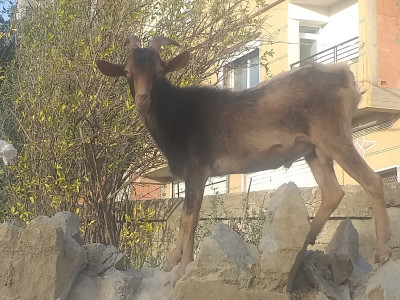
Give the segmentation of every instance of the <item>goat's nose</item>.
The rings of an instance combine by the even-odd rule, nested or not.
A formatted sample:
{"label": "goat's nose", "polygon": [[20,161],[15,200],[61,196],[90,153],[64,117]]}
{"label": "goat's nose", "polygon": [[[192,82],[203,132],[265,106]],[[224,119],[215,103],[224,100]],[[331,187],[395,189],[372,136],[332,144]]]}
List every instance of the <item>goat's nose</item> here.
{"label": "goat's nose", "polygon": [[142,94],[136,94],[135,97],[136,101],[140,106],[146,104],[146,103],[149,99],[149,95],[144,93],[140,93]]}
{"label": "goat's nose", "polygon": [[138,94],[137,93],[136,98],[141,101],[146,101],[148,97],[148,94],[144,93],[140,93],[142,94]]}

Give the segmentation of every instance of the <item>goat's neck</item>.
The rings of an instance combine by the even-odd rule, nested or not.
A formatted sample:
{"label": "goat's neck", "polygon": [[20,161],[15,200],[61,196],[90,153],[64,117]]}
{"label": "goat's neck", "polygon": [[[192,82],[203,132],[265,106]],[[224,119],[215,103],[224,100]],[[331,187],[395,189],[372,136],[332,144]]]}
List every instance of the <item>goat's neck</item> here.
{"label": "goat's neck", "polygon": [[168,112],[165,110],[168,110],[168,105],[174,106],[172,102],[175,102],[177,98],[175,94],[179,93],[180,88],[175,86],[170,83],[165,79],[163,79],[155,86],[151,96],[151,101],[152,103],[148,111],[141,115],[145,125],[156,140],[157,141],[162,134],[162,128],[166,125],[162,122],[167,118]]}

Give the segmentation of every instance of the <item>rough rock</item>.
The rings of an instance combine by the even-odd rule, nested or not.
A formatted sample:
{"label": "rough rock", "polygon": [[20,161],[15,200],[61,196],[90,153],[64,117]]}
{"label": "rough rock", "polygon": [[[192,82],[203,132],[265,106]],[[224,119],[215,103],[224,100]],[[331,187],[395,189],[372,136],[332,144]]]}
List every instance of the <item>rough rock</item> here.
{"label": "rough rock", "polygon": [[333,279],[335,284],[341,284],[345,281],[348,280],[353,287],[359,286],[367,274],[372,271],[372,267],[359,253],[359,245],[358,234],[350,219],[344,219],[339,225],[330,242],[324,252],[344,262],[347,261],[351,262],[351,272],[350,274],[343,264],[332,264]]}
{"label": "rough rock", "polygon": [[98,243],[93,243],[83,246],[87,252],[88,264],[85,271],[93,275],[102,275],[108,270],[114,267],[115,269],[120,270],[124,270],[125,258],[123,254],[118,252],[117,248],[111,245],[106,246],[102,244]]}
{"label": "rough rock", "polygon": [[76,280],[68,296],[68,300],[130,300],[137,299],[134,295],[142,281],[142,276],[139,271],[129,269],[124,271],[116,270],[114,267],[105,272],[102,276],[94,276],[90,275],[86,272],[82,273]]}
{"label": "rough rock", "polygon": [[254,269],[256,276],[255,284],[260,285],[268,289],[283,291],[290,285],[297,268],[300,264],[306,248],[305,241],[310,228],[310,224],[308,220],[308,213],[302,199],[301,192],[294,183],[285,184],[278,188],[271,198],[263,230],[262,237],[259,248],[260,254],[257,264]]}
{"label": "rough rock", "polygon": [[300,293],[292,295],[291,300],[329,300],[323,292],[319,291],[312,291],[314,292],[306,293]]}
{"label": "rough rock", "polygon": [[99,300],[101,299],[101,295],[99,295],[97,286],[96,285],[96,278],[85,273],[81,273],[76,279],[68,295],[67,300]]}
{"label": "rough rock", "polygon": [[82,271],[86,263],[86,253],[72,238],[65,236],[63,230],[50,224],[50,219],[46,217],[40,217],[30,222],[25,229],[19,227],[9,223],[5,223],[0,226],[0,260],[2,267],[0,267],[0,275],[1,297],[4,299],[20,299],[24,300],[47,299],[66,299],[67,295],[72,284],[77,275]]}
{"label": "rough rock", "polygon": [[[387,209],[391,226],[391,242],[390,240],[393,249],[392,254],[392,258],[395,259],[400,259],[400,225],[399,227],[400,221],[400,205],[397,205],[397,207],[391,207]],[[400,202],[399,198],[397,201]]]}
{"label": "rough rock", "polygon": [[53,225],[55,227],[59,227],[64,231],[64,235],[69,237],[73,237],[74,235],[79,234],[79,229],[80,221],[78,217],[74,214],[72,212],[66,211],[62,211],[64,212],[59,212],[49,219],[49,223]]}
{"label": "rough rock", "polygon": [[161,270],[155,268],[143,267],[140,272],[143,277],[143,280],[135,296],[135,300],[169,300],[172,293],[173,286],[172,288],[171,280],[174,272],[176,268],[169,272],[165,272]]}
{"label": "rough rock", "polygon": [[87,262],[86,256],[86,252],[73,238],[65,237],[63,243],[63,248],[64,258],[61,251],[60,256],[62,257],[56,267],[56,288],[62,291],[62,295],[61,299],[66,299],[69,291],[76,277],[82,272],[85,267]]}
{"label": "rough rock", "polygon": [[[310,226],[300,192],[294,184],[287,184],[275,191],[270,199],[262,238],[259,249],[248,244],[226,225],[218,224],[211,235],[203,240],[194,262],[188,265],[186,274],[172,287],[171,280],[173,273],[145,267],[140,271],[123,270],[124,258],[115,247],[98,244],[79,245],[79,222],[73,214],[67,212],[56,214],[53,218],[41,217],[34,220],[24,229],[11,221],[0,225],[0,300],[65,300],[184,300],[189,299],[208,300],[212,299],[231,300],[263,299],[306,300],[357,300],[366,299],[373,300],[400,299],[400,261],[389,260],[383,266],[375,265],[373,269],[359,253],[357,231],[349,220],[331,224],[336,231],[332,238],[327,238],[325,251],[305,251],[304,243]],[[296,291],[290,294],[284,290],[294,276]],[[393,227],[399,215],[400,207],[390,207],[396,219],[391,218]],[[364,230],[373,234],[373,225]],[[299,272],[294,273],[300,261],[301,265]]]}
{"label": "rough rock", "polygon": [[334,265],[338,266],[337,269],[339,269],[343,277],[347,278],[351,273],[352,269],[350,260],[345,260],[339,256],[331,256],[319,251],[307,251],[300,269],[296,277],[295,286],[296,290],[305,293],[309,293],[317,290],[329,299],[340,300],[350,300],[350,290],[348,286],[344,284],[339,284],[335,283],[335,278],[333,270]]}
{"label": "rough rock", "polygon": [[196,259],[188,273],[204,276],[209,275],[208,273],[214,273],[214,276],[222,278],[226,281],[247,286],[249,281],[251,278],[250,269],[257,259],[258,253],[257,248],[253,245],[246,243],[238,234],[225,224],[219,223],[214,228],[212,234],[203,240],[198,253]]}
{"label": "rough rock", "polygon": [[72,212],[66,211],[62,211],[64,212],[59,212],[54,215],[54,216],[50,218],[45,217],[44,216],[43,221],[48,223],[55,227],[58,227],[62,229],[65,237],[70,237],[76,240],[76,241],[79,245],[83,245],[85,243],[81,236],[80,237],[79,229],[80,221],[78,217],[74,214]]}
{"label": "rough rock", "polygon": [[224,300],[263,300],[267,299],[280,300],[290,300],[292,299],[289,294],[268,290],[245,289],[241,289],[237,286],[233,284],[229,284],[217,281],[201,281],[195,280],[190,287],[186,286],[184,289],[174,290],[172,300],[186,300],[190,299],[197,300],[209,300],[213,299]]}
{"label": "rough rock", "polygon": [[82,247],[87,253],[88,263],[83,273],[76,279],[67,300],[84,300],[88,299],[99,300],[131,300],[142,281],[143,277],[140,272],[132,269],[125,270],[124,263],[125,256],[119,252],[114,246],[110,245],[106,246],[99,243],[92,243]]}
{"label": "rough rock", "polygon": [[97,284],[99,290],[98,292],[101,296],[101,300],[131,300],[135,299],[134,295],[142,281],[142,275],[138,271],[131,269],[124,271],[117,270],[113,268],[106,272],[104,276],[100,277]]}
{"label": "rough rock", "polygon": [[366,284],[365,293],[363,296],[359,296],[355,299],[378,300],[400,300],[400,261],[389,260],[377,269],[376,273],[371,276]]}
{"label": "rough rock", "polygon": [[353,260],[357,258],[359,254],[358,251],[358,234],[352,223],[350,219],[344,219],[339,225],[330,242],[326,248],[325,253],[329,254],[332,253],[342,254],[349,258]]}
{"label": "rough rock", "polygon": [[206,283],[210,286],[207,293],[213,293],[213,288],[215,291],[232,290],[237,290],[238,288],[247,287],[251,284],[252,277],[251,270],[252,265],[256,262],[258,253],[256,247],[247,243],[242,239],[230,228],[226,225],[219,223],[215,227],[211,235],[205,238],[202,242],[198,253],[194,262],[188,265],[185,276],[178,281],[174,290],[174,299],[183,299],[187,297],[187,293]]}
{"label": "rough rock", "polygon": [[350,299],[356,288],[366,280],[366,275],[372,271],[372,267],[359,253],[358,238],[358,234],[351,221],[347,219],[340,223],[330,242],[326,248],[324,253],[320,251],[308,251],[305,257],[298,275],[296,279],[296,288],[303,292],[309,292],[314,289],[317,289],[330,299]]}

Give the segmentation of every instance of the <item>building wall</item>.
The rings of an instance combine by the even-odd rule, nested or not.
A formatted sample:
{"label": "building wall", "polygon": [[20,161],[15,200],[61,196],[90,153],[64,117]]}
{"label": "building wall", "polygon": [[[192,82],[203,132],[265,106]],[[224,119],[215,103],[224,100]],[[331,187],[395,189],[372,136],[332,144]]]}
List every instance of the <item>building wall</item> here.
{"label": "building wall", "polygon": [[[380,106],[383,102],[388,103],[388,107],[396,109],[387,111],[400,113],[400,7],[400,3],[395,0],[378,0],[376,1],[368,1],[367,11],[370,11],[370,5],[376,5],[376,15],[370,15],[370,18],[375,18],[376,21],[368,23],[376,26],[376,32],[367,26],[367,32],[376,35],[377,49],[369,47],[372,53],[369,56],[372,62],[377,62],[376,71],[377,75],[370,78],[374,86],[371,93],[372,106]],[[400,165],[400,120],[395,123],[393,127],[371,135],[367,137],[377,141],[376,147],[371,148],[370,152],[366,154],[365,160],[374,170]],[[382,93],[388,93],[387,97]],[[378,56],[374,59],[373,54]]]}
{"label": "building wall", "polygon": [[320,35],[318,51],[322,51],[333,46],[358,36],[358,4],[357,2],[347,7],[343,8],[343,1],[330,9],[330,15],[328,19],[328,22],[321,31]]}
{"label": "building wall", "polygon": [[[359,58],[352,61],[351,69],[355,75],[358,85],[366,90],[359,107],[363,110],[373,111],[377,110],[389,113],[400,113],[400,9],[396,4],[396,0],[361,0],[357,1],[339,1],[335,5],[324,8],[295,4],[285,1],[275,6],[266,12],[269,17],[267,30],[263,33],[270,36],[272,43],[261,47],[260,52],[261,59],[265,52],[272,50],[274,54],[272,58],[268,58],[267,69],[260,67],[260,81],[267,79],[282,72],[289,70],[291,64],[299,60],[299,26],[320,24],[321,28],[317,39],[317,52],[321,51],[357,36],[359,37]],[[354,139],[354,143],[361,144],[360,153],[373,170],[377,171],[400,165],[400,121],[396,120],[390,128],[371,133],[367,133]],[[234,193],[247,192],[250,176],[234,174],[228,176],[228,193]],[[336,164],[335,169],[340,184],[355,184],[356,182],[351,178]],[[280,176],[284,179],[296,181],[292,176],[287,176],[286,170],[269,171],[271,176]],[[305,185],[302,177],[297,183],[304,186],[313,186],[312,182],[308,180]],[[386,107],[382,107],[382,103],[386,103]],[[253,184],[253,190],[257,187]],[[275,188],[275,185],[267,188]]]}
{"label": "building wall", "polygon": [[[381,99],[382,95],[374,91],[374,86],[380,86],[386,89],[399,89],[400,85],[400,9],[396,4],[396,0],[375,1],[361,0],[348,6],[347,1],[342,1],[326,9],[293,4],[288,1],[282,3],[276,8],[276,12],[268,11],[268,13],[276,16],[269,19],[272,29],[284,28],[280,34],[286,34],[288,43],[286,47],[271,45],[275,50],[275,54],[270,63],[271,73],[275,75],[284,70],[288,70],[288,65],[299,60],[299,25],[311,25],[324,24],[320,30],[317,43],[317,52],[321,51],[359,35],[359,59],[350,66],[355,75],[359,85],[367,89],[359,108],[379,109],[378,101],[385,101],[394,103],[391,108],[397,108],[395,97],[400,98],[400,93]],[[365,149],[360,148],[360,153],[373,170],[377,171],[399,165],[400,161],[400,121],[396,121],[391,128],[364,135],[354,139],[354,143],[361,143]],[[353,184],[357,183],[336,164],[335,168],[340,184]],[[395,110],[383,110],[389,113],[400,112]],[[288,24],[286,28],[282,22],[286,19]],[[380,88],[380,93],[386,91]],[[301,185],[303,180],[298,180]]]}
{"label": "building wall", "polygon": [[[269,36],[271,42],[270,46],[265,44],[261,47],[260,52],[261,63],[260,72],[260,81],[268,80],[272,76],[288,70],[289,66],[288,53],[290,46],[288,42],[288,15],[289,11],[288,6],[288,2],[284,1],[268,10],[266,13],[268,16],[267,23],[268,21],[268,26],[262,34],[264,36]],[[236,193],[247,192],[247,188],[249,184],[249,177],[244,174],[231,174],[229,177],[229,193]],[[273,57],[267,57],[267,64],[263,65],[266,61],[263,59],[263,55],[268,51],[273,51]]]}
{"label": "building wall", "polygon": [[[309,6],[299,5],[288,3],[289,15],[289,31],[293,33],[293,37],[298,36],[299,29],[298,25],[320,26],[317,42],[317,53],[352,38],[358,36],[358,3],[356,2],[349,6],[348,6],[347,2],[340,2],[334,6],[323,9],[317,8],[314,6]],[[288,39],[289,42],[293,41],[295,45],[297,41]]]}
{"label": "building wall", "polygon": [[265,68],[261,67],[260,81],[262,81],[270,78],[270,74],[275,75],[288,70],[289,66],[288,59],[288,12],[288,4],[286,0],[270,9],[266,13],[268,16],[267,23],[268,21],[268,26],[264,34],[270,37],[272,44],[270,45],[264,45],[260,50],[261,57],[266,51],[273,51],[274,55],[272,58],[268,57],[268,72]]}
{"label": "building wall", "polygon": [[151,182],[147,181],[147,182],[136,183],[132,185],[131,190],[131,200],[136,200],[161,199],[167,197],[169,197],[169,195],[165,193],[164,185],[160,184],[156,184],[155,182]]}
{"label": "building wall", "polygon": [[360,46],[364,55],[360,59],[358,72],[362,77],[362,85],[367,89],[360,107],[391,110],[400,110],[400,8],[397,0],[359,0],[360,28]]}
{"label": "building wall", "polygon": [[366,92],[363,96],[359,106],[361,108],[370,107],[372,103],[371,97],[372,93],[372,82],[376,82],[376,72],[372,72],[376,64],[376,34],[371,32],[371,28],[376,28],[376,18],[373,5],[368,7],[368,0],[358,0],[359,8],[359,59],[357,67],[358,84],[364,88]]}
{"label": "building wall", "polygon": [[[326,9],[321,9],[293,4],[286,1],[266,12],[270,17],[268,21],[270,26],[268,32],[275,42],[270,46],[263,47],[260,52],[273,49],[274,53],[268,64],[270,74],[275,75],[287,70],[290,64],[299,60],[299,25],[322,24],[318,37],[317,52],[321,51],[355,37],[359,36],[359,58],[350,65],[359,85],[368,88],[367,92],[364,96],[360,108],[372,108],[372,88],[367,85],[374,81],[378,83],[382,76],[388,78],[387,86],[392,88],[399,84],[400,72],[398,72],[397,65],[400,61],[400,52],[397,48],[400,44],[396,42],[400,22],[398,16],[399,10],[395,8],[395,0],[383,1],[378,1],[375,15],[371,9],[369,0],[361,0],[350,5],[346,1],[342,1]],[[353,142],[361,144],[360,153],[373,170],[377,171],[397,166],[400,162],[400,121],[396,121],[391,128],[360,136]],[[310,173],[306,177],[301,176],[297,179],[285,170],[279,170],[265,171],[272,176],[282,178],[278,181],[292,180],[303,186],[311,186],[316,183],[309,180],[304,181]],[[248,190],[250,176],[242,175],[230,175],[230,188],[234,183],[236,187],[229,192],[243,192]],[[340,184],[353,184],[357,183],[336,164],[335,169]],[[260,184],[254,185],[258,176],[254,176],[252,190],[259,190],[263,188]],[[261,80],[268,78],[265,70],[261,69]],[[374,76],[370,69],[376,67],[378,73]],[[276,188],[275,184],[271,186],[264,185],[268,188]],[[375,27],[377,38],[375,43],[374,36]],[[389,67],[392,63],[394,68]],[[242,185],[240,190],[238,184]],[[385,56],[385,52],[390,54]]]}
{"label": "building wall", "polygon": [[387,88],[393,88],[400,89],[400,5],[398,1],[396,5],[396,0],[386,0],[382,1],[377,1],[377,27],[378,57],[378,85]]}
{"label": "building wall", "polygon": [[[363,87],[366,91],[359,106],[361,110],[376,111],[383,111],[389,113],[400,113],[400,89],[400,12],[400,7],[396,6],[396,0],[359,0],[358,4],[359,8],[359,33],[360,53],[359,60],[355,69],[359,85]],[[391,128],[364,135],[366,152],[360,151],[368,165],[374,170],[378,171],[391,167],[397,167],[400,163],[400,123],[398,119]],[[335,169],[340,184],[354,184],[355,181],[336,165]]]}
{"label": "building wall", "polygon": [[[391,128],[369,134],[364,135],[358,138],[360,144],[364,144],[362,149],[358,153],[364,158],[367,163],[374,171],[378,171],[392,167],[398,167],[400,164],[400,122],[398,119]],[[336,164],[335,171],[340,184],[356,184],[355,180],[348,175]],[[357,143],[356,138],[353,142]]]}

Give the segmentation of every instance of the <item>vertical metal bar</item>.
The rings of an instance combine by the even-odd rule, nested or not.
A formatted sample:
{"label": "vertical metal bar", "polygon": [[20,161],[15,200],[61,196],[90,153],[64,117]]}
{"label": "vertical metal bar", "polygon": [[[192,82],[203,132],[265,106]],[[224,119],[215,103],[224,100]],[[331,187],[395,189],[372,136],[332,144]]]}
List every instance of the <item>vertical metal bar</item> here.
{"label": "vertical metal bar", "polygon": [[335,46],[334,49],[334,61],[336,64],[337,60],[337,46]]}
{"label": "vertical metal bar", "polygon": [[249,88],[250,86],[250,66],[251,68],[250,63],[250,58],[248,58],[246,62],[246,87],[244,88]]}

